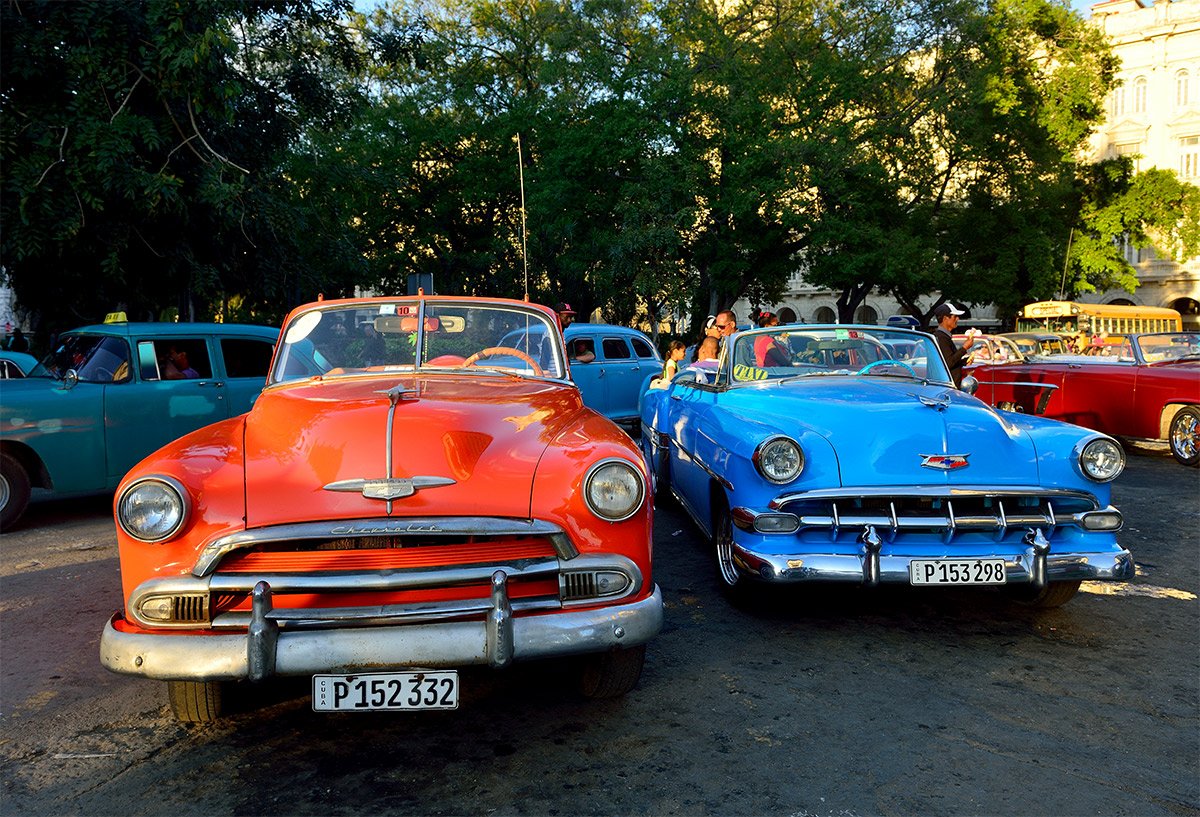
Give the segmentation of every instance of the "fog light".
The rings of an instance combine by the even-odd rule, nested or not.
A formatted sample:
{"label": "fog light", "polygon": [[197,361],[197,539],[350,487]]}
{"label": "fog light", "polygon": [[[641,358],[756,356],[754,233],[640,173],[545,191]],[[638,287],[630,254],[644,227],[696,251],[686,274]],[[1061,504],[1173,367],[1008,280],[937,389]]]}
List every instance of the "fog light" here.
{"label": "fog light", "polygon": [[761,533],[792,533],[798,530],[800,524],[798,517],[793,514],[761,514],[754,518],[754,530]]}
{"label": "fog light", "polygon": [[1090,512],[1082,515],[1081,523],[1086,530],[1097,531],[1113,531],[1120,530],[1123,524],[1123,517],[1118,511],[1102,511],[1100,512]]}

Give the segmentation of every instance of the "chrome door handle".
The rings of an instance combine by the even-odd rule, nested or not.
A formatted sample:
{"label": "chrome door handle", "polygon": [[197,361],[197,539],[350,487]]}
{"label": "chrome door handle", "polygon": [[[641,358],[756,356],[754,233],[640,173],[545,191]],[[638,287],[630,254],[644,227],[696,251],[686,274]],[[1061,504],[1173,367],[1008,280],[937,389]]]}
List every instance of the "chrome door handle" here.
{"label": "chrome door handle", "polygon": [[225,384],[221,381],[215,380],[213,381],[201,381],[196,384],[199,387],[223,387]]}

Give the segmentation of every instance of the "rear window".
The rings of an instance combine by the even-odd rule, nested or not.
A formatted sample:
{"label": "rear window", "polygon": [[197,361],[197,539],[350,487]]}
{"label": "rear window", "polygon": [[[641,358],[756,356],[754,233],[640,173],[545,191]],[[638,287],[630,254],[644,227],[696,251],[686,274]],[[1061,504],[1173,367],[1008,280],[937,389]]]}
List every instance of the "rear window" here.
{"label": "rear window", "polygon": [[643,358],[652,359],[656,357],[652,346],[643,339],[638,337],[632,337],[631,342],[635,352],[639,358]]}
{"label": "rear window", "polygon": [[147,380],[170,380],[212,378],[212,371],[207,342],[202,338],[185,338],[171,337],[143,340],[138,343],[139,363],[142,379]]}
{"label": "rear window", "polygon": [[615,360],[630,359],[632,356],[628,346],[622,338],[605,338],[602,342],[604,357],[608,360]]}
{"label": "rear window", "polygon": [[272,343],[260,340],[237,338],[224,338],[219,341],[225,364],[226,376],[230,378],[249,377],[265,379],[269,370],[274,348]]}

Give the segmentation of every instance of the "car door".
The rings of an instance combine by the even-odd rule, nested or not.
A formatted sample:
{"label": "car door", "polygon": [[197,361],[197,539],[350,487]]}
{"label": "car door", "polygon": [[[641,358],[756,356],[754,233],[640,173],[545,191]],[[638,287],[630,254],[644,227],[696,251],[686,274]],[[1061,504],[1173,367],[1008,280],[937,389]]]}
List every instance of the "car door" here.
{"label": "car door", "polygon": [[[213,376],[212,363],[214,352],[209,338],[198,336],[151,336],[134,338],[135,356],[132,377],[122,383],[114,383],[106,388],[104,413],[106,429],[105,440],[109,481],[113,486],[137,462],[164,445],[198,428],[228,417],[230,413],[223,381]],[[194,371],[196,376],[170,377],[168,356],[172,350],[185,353],[189,371]]]}
{"label": "car door", "polygon": [[223,371],[227,402],[228,416],[235,416],[249,411],[264,387],[274,350],[274,343],[263,338],[241,337],[219,337],[216,342],[220,353],[216,362],[218,371]]}
{"label": "car door", "polygon": [[698,450],[702,442],[702,426],[704,418],[713,408],[717,394],[711,386],[681,380],[672,386],[668,398],[668,422],[665,430],[670,438],[670,473],[672,486],[685,507],[706,531],[710,528],[709,474]]}
{"label": "car door", "polygon": [[603,376],[604,372],[601,350],[596,348],[596,338],[586,333],[572,332],[566,341],[570,368],[571,379],[579,388],[585,405],[608,417],[610,413],[610,404],[606,381]]}
{"label": "car door", "polygon": [[605,414],[613,419],[625,419],[638,416],[638,401],[642,380],[642,367],[640,359],[634,354],[628,339],[622,336],[605,335],[601,342],[601,369],[600,377],[605,381],[608,409]]}

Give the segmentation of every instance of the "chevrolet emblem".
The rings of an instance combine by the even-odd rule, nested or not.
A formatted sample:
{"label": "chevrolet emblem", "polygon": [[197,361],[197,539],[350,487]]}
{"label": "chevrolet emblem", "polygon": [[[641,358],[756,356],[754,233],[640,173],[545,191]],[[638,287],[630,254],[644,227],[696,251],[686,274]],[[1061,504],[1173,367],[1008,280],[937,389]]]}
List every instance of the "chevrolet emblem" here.
{"label": "chevrolet emblem", "polygon": [[969,465],[967,458],[971,455],[967,454],[936,454],[934,455],[920,455],[922,458],[921,466],[936,469],[948,471],[966,467]]}
{"label": "chevrolet emblem", "polygon": [[350,479],[331,483],[324,486],[324,490],[344,492],[361,492],[364,498],[390,501],[411,496],[418,490],[425,488],[438,487],[455,484],[455,480],[443,477],[419,476],[411,478]]}

